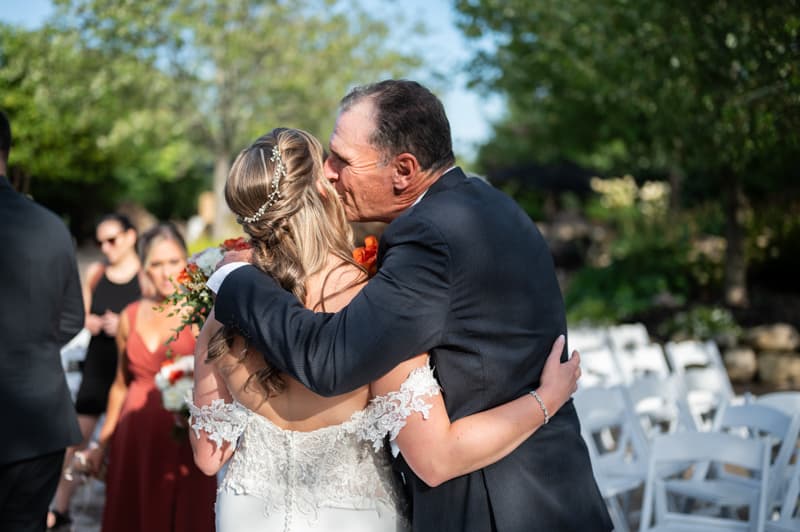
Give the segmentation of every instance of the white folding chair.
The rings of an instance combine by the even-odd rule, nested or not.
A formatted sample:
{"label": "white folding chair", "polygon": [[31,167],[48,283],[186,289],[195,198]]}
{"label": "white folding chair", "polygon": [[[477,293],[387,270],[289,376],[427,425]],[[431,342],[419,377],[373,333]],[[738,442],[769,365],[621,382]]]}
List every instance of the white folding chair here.
{"label": "white folding chair", "polygon": [[594,387],[597,386],[608,387],[623,384],[622,371],[610,347],[606,346],[596,348],[580,350],[582,376],[577,383],[580,388]]}
{"label": "white folding chair", "polygon": [[786,493],[782,501],[776,520],[767,521],[765,528],[767,532],[796,532],[800,530],[800,461],[796,461],[790,468],[790,479]]}
{"label": "white folding chair", "polygon": [[604,348],[609,346],[608,334],[605,328],[582,327],[568,328],[567,337],[567,342],[570,352],[577,349],[582,355],[584,351]]}
{"label": "white folding chair", "polygon": [[[789,415],[800,414],[800,391],[783,391],[781,392],[774,392],[761,395],[751,399],[751,402],[762,405],[770,406],[778,409]],[[796,463],[800,462],[800,442],[789,462]],[[784,487],[788,482],[788,472],[784,477]]]}
{"label": "white folding chair", "polygon": [[651,342],[649,335],[645,326],[639,322],[634,324],[622,324],[609,327],[608,332],[609,343],[623,373],[622,377],[625,382],[629,383],[641,376],[653,374],[664,376],[669,374],[668,366],[661,346]]}
{"label": "white folding chair", "polygon": [[[766,489],[769,472],[769,448],[762,439],[746,439],[724,433],[704,432],[682,432],[657,436],[652,443],[648,473],[643,502],[640,531],[676,532],[681,531],[740,531],[763,532],[766,509]],[[675,464],[687,464],[711,461],[751,473],[759,486],[756,490],[742,490],[746,496],[744,504],[736,508],[726,508],[711,515],[702,504],[685,497],[684,486],[695,481],[686,479],[694,465],[690,465],[685,472],[675,473]],[[714,485],[715,480],[706,480],[707,486],[701,493],[731,488]],[[740,510],[747,509],[746,520],[742,520]]]}
{"label": "white folding chair", "polygon": [[606,501],[616,530],[624,532],[629,529],[628,520],[630,494],[643,486],[646,478],[648,453],[646,439],[622,386],[582,388],[574,396],[575,405],[580,419],[582,435],[588,447],[598,485]]}
{"label": "white folding chair", "polygon": [[635,411],[638,416],[645,434],[650,441],[656,434],[670,433],[685,431],[696,431],[697,427],[685,397],[685,391],[681,381],[675,376],[664,377],[655,375],[647,375],[636,379],[627,386],[626,390]]}
{"label": "white folding chair", "polygon": [[636,347],[650,345],[651,341],[645,325],[641,323],[635,323],[633,324],[621,324],[612,326],[608,328],[608,337],[613,349],[620,351],[630,350]]}
{"label": "white folding chair", "polygon": [[[797,445],[797,437],[800,430],[800,415],[790,416],[781,411],[767,406],[755,404],[724,405],[714,423],[714,432],[726,432],[738,437],[762,440],[767,446],[770,456],[769,481],[766,491],[767,509],[779,506],[784,493],[787,479],[785,475],[790,459]],[[702,495],[695,485],[689,488],[689,493],[710,503],[729,506],[741,502],[747,497],[741,491],[748,488],[755,490],[759,486],[753,479],[718,468],[710,471],[709,463],[698,464],[691,478],[702,485],[707,478],[715,478],[714,489]]]}
{"label": "white folding chair", "polygon": [[667,378],[670,374],[663,348],[659,344],[653,343],[635,346],[624,350],[615,349],[614,353],[622,372],[622,377],[625,382],[629,384],[639,377],[656,376],[660,378]]}
{"label": "white folding chair", "polygon": [[767,405],[781,410],[791,415],[800,412],[800,391],[784,391],[782,392],[774,392],[765,394],[755,397],[753,401],[758,404]]}
{"label": "white folding chair", "polygon": [[574,350],[579,350],[581,357],[582,376],[578,384],[581,387],[606,386],[614,386],[623,382],[621,369],[611,349],[606,328],[578,327],[568,329],[567,337],[568,349],[570,353]]}
{"label": "white folding chair", "polygon": [[699,429],[704,430],[710,430],[716,413],[722,404],[734,401],[734,391],[720,354],[715,342],[684,341],[684,342],[668,342],[665,346],[665,351],[673,372],[681,378],[687,391],[687,400]]}

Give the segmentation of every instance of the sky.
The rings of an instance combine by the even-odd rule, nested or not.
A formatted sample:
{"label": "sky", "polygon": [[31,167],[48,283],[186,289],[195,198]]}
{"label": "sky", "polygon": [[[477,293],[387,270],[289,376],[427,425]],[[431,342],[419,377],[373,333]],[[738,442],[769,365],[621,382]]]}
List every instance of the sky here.
{"label": "sky", "polygon": [[[420,51],[426,64],[435,66],[447,79],[446,84],[439,83],[437,92],[443,101],[451,126],[455,151],[459,156],[469,160],[473,159],[476,146],[488,137],[490,130],[489,122],[500,115],[502,105],[498,98],[483,99],[474,91],[466,89],[466,73],[463,65],[469,57],[468,44],[456,28],[450,0],[405,0],[400,4],[409,19],[422,21],[429,27],[428,36],[409,41],[404,34],[406,26],[394,22],[400,8],[396,3],[389,0],[361,0],[375,18],[384,19],[392,30],[392,42],[397,42],[399,46],[412,48]],[[0,21],[36,28],[52,11],[51,0],[0,0]],[[422,83],[429,82],[422,75],[419,79]]]}

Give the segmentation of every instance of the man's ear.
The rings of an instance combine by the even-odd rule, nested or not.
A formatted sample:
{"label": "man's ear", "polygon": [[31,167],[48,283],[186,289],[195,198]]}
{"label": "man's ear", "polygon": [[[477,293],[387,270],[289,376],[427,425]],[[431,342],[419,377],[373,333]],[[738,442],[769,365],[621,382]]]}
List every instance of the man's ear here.
{"label": "man's ear", "polygon": [[409,153],[402,153],[395,156],[391,164],[393,165],[393,187],[396,193],[401,193],[407,189],[415,176],[419,173],[420,167],[419,163],[415,156]]}

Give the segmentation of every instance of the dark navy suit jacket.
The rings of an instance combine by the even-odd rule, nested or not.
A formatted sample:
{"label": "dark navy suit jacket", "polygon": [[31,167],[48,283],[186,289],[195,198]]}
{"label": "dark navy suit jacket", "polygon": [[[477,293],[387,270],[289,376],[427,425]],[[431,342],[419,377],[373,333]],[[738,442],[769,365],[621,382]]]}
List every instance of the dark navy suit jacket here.
{"label": "dark navy suit jacket", "polygon": [[56,215],[13,190],[6,178],[0,174],[0,403],[6,413],[9,430],[0,440],[0,466],[52,453],[82,441],[74,408],[61,364],[60,348],[82,329],[84,321],[84,310],[79,278],[71,236],[61,220]]}
{"label": "dark navy suit jacket", "polygon": [[[537,386],[549,350],[558,335],[566,332],[565,312],[549,249],[534,224],[512,199],[479,179],[467,178],[458,167],[448,172],[429,188],[422,200],[387,226],[379,244],[378,273],[345,309],[335,314],[316,314],[303,308],[299,301],[254,267],[241,267],[222,284],[216,303],[216,319],[237,328],[261,350],[269,362],[293,375],[314,391],[328,395],[344,393],[374,380],[405,359],[429,351],[452,421],[517,398]],[[411,501],[413,529],[417,531],[595,531],[612,529],[603,500],[597,488],[571,400],[543,427],[511,454],[490,466],[430,489],[412,473],[401,457],[394,468],[403,473]]]}

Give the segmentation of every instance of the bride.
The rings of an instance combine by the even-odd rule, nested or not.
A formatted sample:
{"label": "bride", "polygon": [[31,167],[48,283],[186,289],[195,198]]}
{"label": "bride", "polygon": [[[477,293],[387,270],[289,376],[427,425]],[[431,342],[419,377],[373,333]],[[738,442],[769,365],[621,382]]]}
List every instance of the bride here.
{"label": "bride", "polygon": [[[211,314],[197,341],[190,437],[197,466],[211,476],[230,460],[218,490],[216,510],[217,532],[278,531],[407,531],[409,511],[400,492],[403,479],[393,477],[387,439],[395,456],[399,449],[416,474],[431,486],[487,466],[510,453],[544,423],[544,407],[552,416],[575,390],[580,371],[577,353],[566,363],[560,363],[564,336],[557,338],[544,369],[537,396],[527,395],[495,408],[451,422],[426,353],[406,361],[375,382],[344,395],[329,397],[316,395],[288,375],[267,366],[262,356],[248,347],[247,339],[221,326]],[[351,259],[352,234],[337,193],[323,176],[323,152],[318,140],[304,131],[278,128],[265,135],[238,155],[227,178],[225,199],[253,243],[252,262],[315,311],[334,312],[345,306],[367,282],[367,271]]]}

